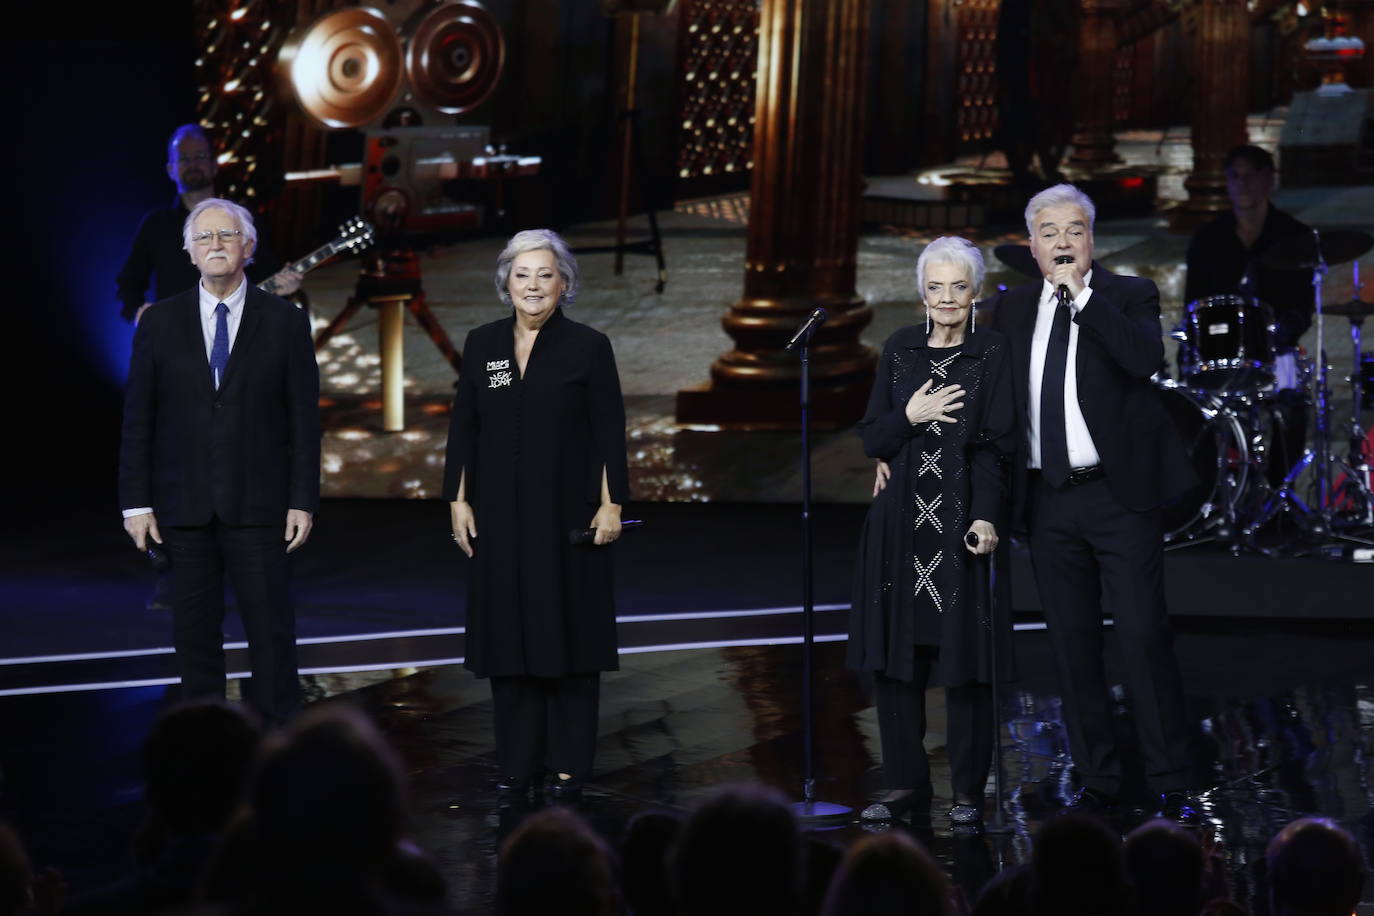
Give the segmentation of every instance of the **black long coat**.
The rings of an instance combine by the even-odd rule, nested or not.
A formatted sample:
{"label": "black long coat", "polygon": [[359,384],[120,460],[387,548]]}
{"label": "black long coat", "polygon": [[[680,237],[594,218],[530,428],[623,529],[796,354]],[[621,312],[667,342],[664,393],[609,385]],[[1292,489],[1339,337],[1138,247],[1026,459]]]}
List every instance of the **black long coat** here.
{"label": "black long coat", "polygon": [[[967,335],[946,382],[966,389],[956,423],[939,426],[939,478],[943,484],[938,511],[943,556],[934,575],[934,588],[941,593],[944,606],[936,620],[916,620],[916,614],[936,614],[932,604],[917,601],[918,575],[915,565],[916,490],[922,469],[923,439],[932,435],[929,424],[910,425],[904,412],[909,397],[931,376],[925,330],[910,326],[896,331],[886,343],[865,416],[859,425],[867,455],[890,462],[891,478],[866,515],[858,552],[850,624],[848,663],[854,670],[883,673],[889,678],[912,681],[914,652],[919,643],[940,649],[930,683],[951,686],[991,680],[991,640],[995,634],[999,675],[1008,680],[1014,673],[1010,648],[1009,509],[1008,465],[1017,443],[1009,345],[1004,335],[986,330]],[[964,548],[963,536],[975,518],[993,522],[1001,543],[994,555],[997,565],[997,601],[990,604],[986,586],[986,562]]]}
{"label": "black long coat", "polygon": [[563,676],[618,668],[610,548],[569,544],[569,531],[588,528],[599,506],[604,468],[612,501],[623,505],[628,499],[624,406],[611,344],[604,334],[565,317],[560,308],[538,332],[522,378],[514,353],[514,316],[477,327],[467,337],[448,438],[444,491],[446,501],[456,499],[460,477],[465,474],[465,494],[474,511],[477,532],[469,574],[466,666],[479,676]]}

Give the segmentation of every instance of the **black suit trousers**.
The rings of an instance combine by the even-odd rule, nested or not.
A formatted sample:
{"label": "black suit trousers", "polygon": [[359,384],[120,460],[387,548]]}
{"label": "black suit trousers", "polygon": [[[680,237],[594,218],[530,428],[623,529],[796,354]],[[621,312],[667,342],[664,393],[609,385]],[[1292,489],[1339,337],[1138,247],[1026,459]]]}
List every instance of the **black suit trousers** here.
{"label": "black suit trousers", "polygon": [[[927,802],[933,794],[928,758],[923,743],[927,727],[926,692],[936,651],[931,647],[918,647],[915,652],[912,681],[887,678],[881,671],[874,674],[874,693],[882,749],[884,782],[889,790],[912,789]],[[947,743],[951,774],[951,792],[955,796],[981,802],[991,767],[993,754],[994,714],[991,685],[983,682],[945,688],[947,716]]]}
{"label": "black suit trousers", "polygon": [[1031,557],[1061,683],[1070,750],[1082,785],[1107,796],[1117,796],[1121,787],[1121,763],[1114,744],[1112,706],[1103,665],[1103,610],[1110,611],[1122,648],[1127,692],[1139,733],[1147,776],[1155,792],[1185,790],[1188,780],[1187,744],[1181,679],[1173,649],[1173,634],[1167,618],[1163,579],[1162,514],[1158,509],[1140,512],[1127,509],[1114,498],[1105,480],[1054,488],[1033,471],[1029,491],[1029,536]]}
{"label": "black suit trousers", "polygon": [[171,598],[176,656],[184,699],[224,698],[226,667],[223,647],[224,589],[226,574],[232,587],[247,636],[252,678],[243,687],[244,701],[273,725],[290,719],[301,707],[297,667],[294,611],[290,597],[289,568],[283,524],[278,526],[234,526],[216,519],[204,526],[163,526],[162,530],[171,563]]}
{"label": "black suit trousers", "polygon": [[557,677],[493,676],[491,682],[494,705],[494,728],[497,757],[502,776],[518,781],[535,777],[542,773],[566,773],[583,782],[591,777],[598,731],[600,672]]}

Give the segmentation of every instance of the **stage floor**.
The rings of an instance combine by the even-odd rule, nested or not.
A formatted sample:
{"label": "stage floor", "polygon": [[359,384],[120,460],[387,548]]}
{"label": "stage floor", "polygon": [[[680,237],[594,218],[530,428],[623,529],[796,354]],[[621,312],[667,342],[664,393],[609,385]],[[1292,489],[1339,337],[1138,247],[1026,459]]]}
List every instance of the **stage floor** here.
{"label": "stage floor", "polygon": [[[293,562],[302,671],[313,676],[454,664],[465,656],[466,561],[450,539],[446,506],[434,500],[329,500],[322,506],[310,541]],[[767,503],[641,503],[626,510],[646,523],[615,545],[620,645],[625,652],[795,641],[801,634],[801,522],[799,506]],[[64,537],[10,537],[0,582],[0,695],[121,685],[158,685],[173,681],[170,614],[144,607],[153,587],[153,573],[119,526],[115,506],[62,510]],[[1289,621],[1342,626],[1374,621],[1374,566],[1307,558],[1234,557],[1209,544],[1166,553],[1167,600],[1174,619],[1229,619],[1245,625],[1274,626]],[[813,508],[816,627],[823,640],[844,638],[854,555],[865,506],[820,503]],[[1029,561],[1022,544],[1011,542],[1014,609],[1023,627],[1040,626],[1040,606]],[[230,671],[240,675],[246,667],[243,630],[232,611],[225,622]]]}
{"label": "stage floor", "polygon": [[[1371,845],[1374,729],[1374,632],[1367,627],[1334,635],[1258,629],[1233,623],[1216,629],[1189,625],[1177,640],[1192,731],[1195,784],[1203,790],[1207,825],[1223,851],[1236,900],[1249,905],[1261,892],[1254,866],[1272,833],[1298,814],[1317,813],[1338,819]],[[763,645],[648,652],[622,657],[622,670],[604,676],[596,776],[578,809],[613,844],[633,814],[648,808],[689,809],[714,787],[731,782],[764,782],[796,797],[801,780],[800,647]],[[16,824],[38,865],[60,869],[74,893],[110,880],[128,860],[129,839],[142,813],[136,749],[166,699],[165,687],[148,687],[0,698],[1,815]],[[435,858],[448,883],[450,904],[462,914],[491,912],[497,848],[526,812],[496,805],[489,688],[451,664],[354,689],[346,677],[332,683],[330,701],[356,704],[372,715],[399,750],[411,779],[413,837]],[[902,825],[929,846],[968,898],[1002,865],[1025,861],[1039,824],[1062,806],[1070,789],[1062,724],[1045,633],[1030,630],[1016,637],[1022,677],[1003,694],[999,718],[1010,836],[959,836],[943,815],[950,804],[942,690],[927,694],[932,717],[927,739],[936,794],[931,820]],[[863,684],[843,668],[843,644],[817,646],[816,798],[860,808],[879,786],[877,723]],[[851,823],[812,835],[826,862],[863,830]],[[1145,814],[1126,810],[1111,819],[1117,830],[1130,830]],[[1128,699],[1119,707],[1123,742],[1133,733]],[[1110,645],[1108,673],[1119,670],[1119,647]]]}

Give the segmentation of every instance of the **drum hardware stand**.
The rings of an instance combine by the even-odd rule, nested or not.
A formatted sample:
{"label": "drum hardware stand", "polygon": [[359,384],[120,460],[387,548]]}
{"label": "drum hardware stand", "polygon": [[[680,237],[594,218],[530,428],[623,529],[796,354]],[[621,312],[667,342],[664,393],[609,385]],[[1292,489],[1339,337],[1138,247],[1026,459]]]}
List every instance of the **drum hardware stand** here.
{"label": "drum hardware stand", "polygon": [[[1316,322],[1316,366],[1312,377],[1310,397],[1315,417],[1314,442],[1285,477],[1279,489],[1269,500],[1249,527],[1251,533],[1283,511],[1288,513],[1304,532],[1307,543],[1295,552],[1301,554],[1330,545],[1333,541],[1374,546],[1374,541],[1335,531],[1332,523],[1335,512],[1331,490],[1331,467],[1340,461],[1333,456],[1331,438],[1331,392],[1329,388],[1329,366],[1324,340],[1324,311],[1322,295],[1325,275],[1330,271],[1322,250],[1320,232],[1312,230],[1316,257],[1312,274]],[[1347,472],[1347,481],[1354,481],[1363,503],[1366,517],[1372,510],[1367,478],[1361,477],[1358,470],[1342,464]],[[1310,467],[1313,473],[1314,505],[1308,506],[1296,494],[1295,480]],[[1352,335],[1358,348],[1359,330],[1352,315]],[[1357,428],[1359,405],[1354,406]]]}
{"label": "drum hardware stand", "polygon": [[[1311,532],[1317,539],[1334,539],[1338,541],[1374,546],[1374,541],[1334,531],[1332,525],[1334,508],[1331,491],[1331,467],[1333,463],[1330,422],[1331,408],[1328,380],[1329,367],[1324,340],[1324,314],[1322,293],[1325,277],[1329,269],[1322,251],[1320,233],[1314,229],[1313,236],[1317,256],[1313,271],[1313,282],[1317,333],[1317,370],[1314,374],[1314,389],[1313,398],[1316,421],[1313,464],[1315,471],[1316,503]],[[1358,339],[1359,329],[1352,324],[1352,336]],[[1348,468],[1351,472],[1346,479],[1357,479],[1354,471]],[[1365,503],[1368,508],[1368,490],[1364,489]],[[1359,373],[1357,365],[1351,368],[1353,374]],[[1359,407],[1357,403],[1354,408],[1357,418]]]}
{"label": "drum hardware stand", "polygon": [[[1347,485],[1352,483],[1357,489],[1362,508],[1359,522],[1362,527],[1374,526],[1374,470],[1364,452],[1365,432],[1361,424],[1360,413],[1363,405],[1364,391],[1362,372],[1362,357],[1361,338],[1364,313],[1353,308],[1349,315],[1353,353],[1351,377],[1352,401],[1350,422],[1347,433],[1349,437],[1349,454],[1345,468]],[[1361,290],[1358,260],[1353,265],[1354,302],[1359,303]]]}

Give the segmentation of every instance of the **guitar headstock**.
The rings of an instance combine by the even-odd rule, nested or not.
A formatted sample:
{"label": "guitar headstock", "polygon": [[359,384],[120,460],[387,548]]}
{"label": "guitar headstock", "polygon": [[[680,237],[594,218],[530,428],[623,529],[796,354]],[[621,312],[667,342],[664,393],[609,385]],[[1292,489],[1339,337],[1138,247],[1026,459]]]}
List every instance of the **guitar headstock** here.
{"label": "guitar headstock", "polygon": [[359,252],[365,250],[375,243],[376,235],[375,230],[371,223],[360,216],[353,216],[339,226],[338,237],[333,246],[338,251],[346,251]]}

